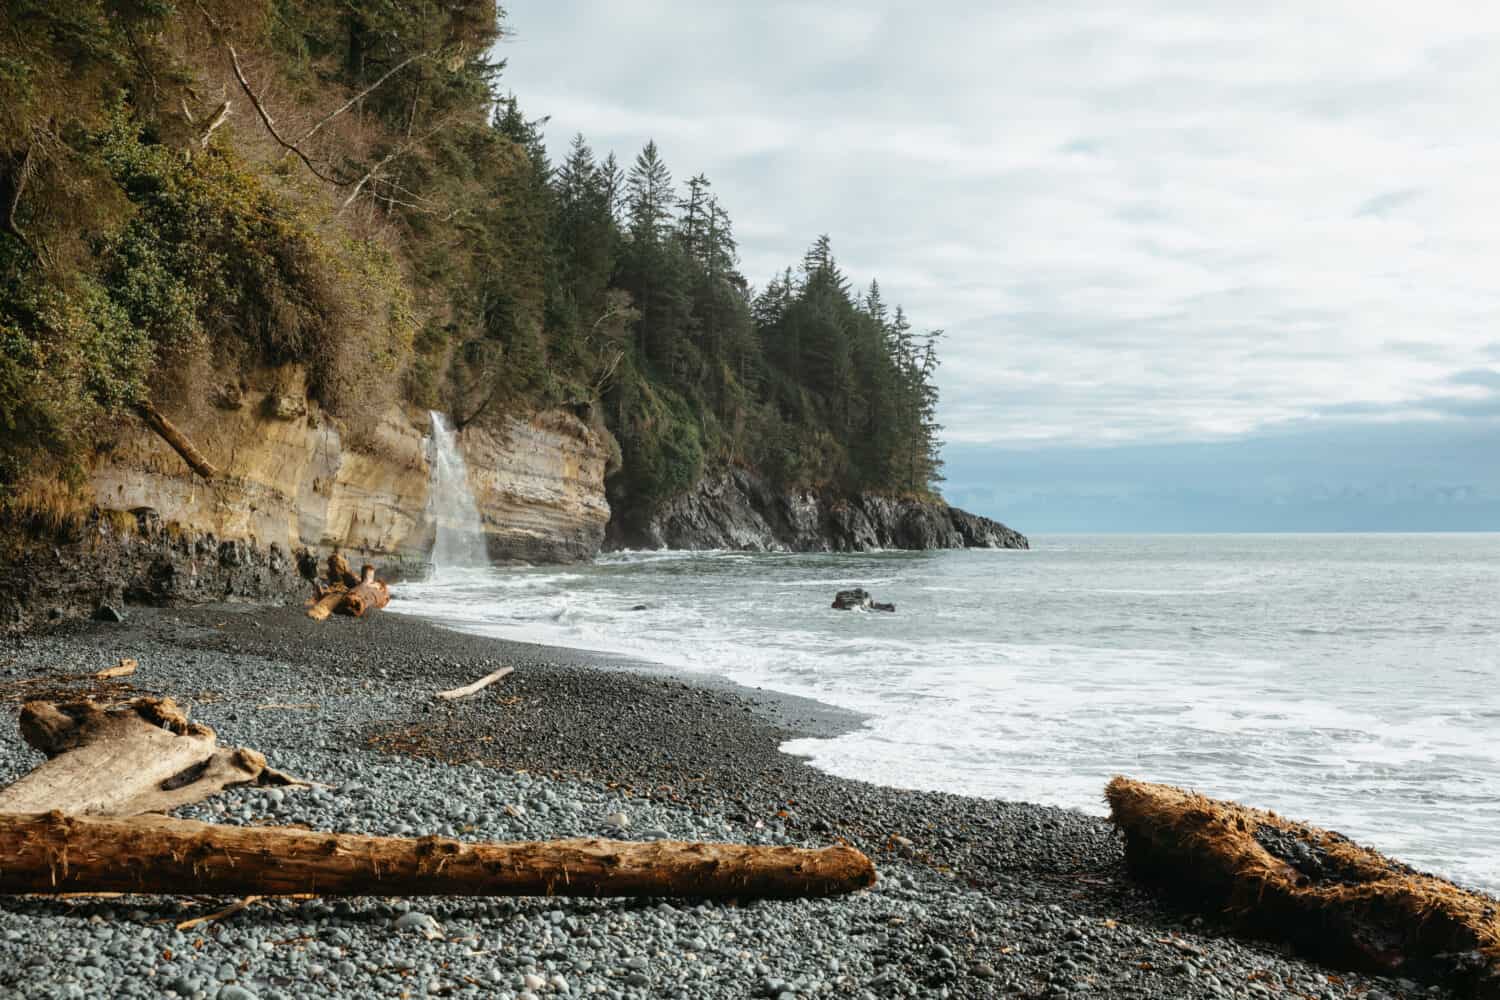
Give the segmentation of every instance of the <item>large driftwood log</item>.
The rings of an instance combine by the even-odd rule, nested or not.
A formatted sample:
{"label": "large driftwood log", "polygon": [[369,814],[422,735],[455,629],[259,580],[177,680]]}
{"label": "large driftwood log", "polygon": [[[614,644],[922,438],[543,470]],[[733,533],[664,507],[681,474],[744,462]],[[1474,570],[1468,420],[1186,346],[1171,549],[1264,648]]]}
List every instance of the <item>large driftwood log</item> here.
{"label": "large driftwood log", "polygon": [[327,578],[330,585],[341,585],[346,588],[353,588],[359,584],[360,578],[355,575],[350,567],[346,558],[340,553],[336,551],[329,556],[327,563]]}
{"label": "large driftwood log", "polygon": [[362,569],[362,577],[358,584],[350,589],[346,597],[334,610],[340,613],[361,618],[368,610],[384,608],[390,601],[388,584],[376,579],[374,567],[367,564]]}
{"label": "large driftwood log", "polygon": [[219,475],[218,470],[186,436],[147,400],[136,404],[136,410],[150,429],[168,443],[193,470],[206,479],[212,479]]}
{"label": "large driftwood log", "polygon": [[367,611],[385,607],[390,601],[389,586],[376,578],[374,566],[364,564],[360,578],[353,574],[344,556],[336,552],[329,556],[327,570],[328,580],[326,585],[316,584],[316,593],[307,613],[312,620],[323,621],[335,612],[361,618]]}
{"label": "large driftwood log", "polygon": [[794,898],[838,895],[869,887],[875,880],[875,868],[864,854],[846,845],[820,849],[670,842],[632,843],[595,839],[511,844],[471,844],[433,836],[414,840],[275,828],[220,826],[154,816],[125,819],[74,816],[52,813],[0,816],[0,893],[126,892],[177,893],[190,886],[197,893],[236,895],[459,895],[666,896],[700,898]]}
{"label": "large driftwood log", "polygon": [[328,618],[333,611],[344,599],[348,591],[342,584],[331,585],[325,589],[322,588],[307,612],[308,617],[316,621],[322,621]]}
{"label": "large driftwood log", "polygon": [[267,767],[264,758],[254,750],[220,747],[211,728],[188,720],[171,699],[142,698],[108,711],[91,701],[65,704],[37,701],[23,705],[19,723],[23,739],[50,759],[0,792],[0,813],[31,813],[56,810],[68,813],[125,816],[172,809],[201,800],[229,787],[248,784],[269,785],[295,784],[293,779]]}
{"label": "large driftwood log", "polygon": [[1225,913],[1252,934],[1285,940],[1307,956],[1334,966],[1436,982],[1464,997],[1500,1000],[1500,903],[1412,869],[1335,833],[1231,802],[1215,800],[1177,788],[1116,777],[1105,790],[1113,821],[1125,835],[1125,858],[1133,873],[1192,907]]}

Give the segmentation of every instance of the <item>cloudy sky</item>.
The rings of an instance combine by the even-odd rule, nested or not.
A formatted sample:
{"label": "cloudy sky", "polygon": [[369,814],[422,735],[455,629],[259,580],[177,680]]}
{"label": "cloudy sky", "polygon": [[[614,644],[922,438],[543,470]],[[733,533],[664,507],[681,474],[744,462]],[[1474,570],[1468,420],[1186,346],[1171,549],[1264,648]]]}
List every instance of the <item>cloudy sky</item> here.
{"label": "cloudy sky", "polygon": [[736,221],[746,276],[761,284],[826,231],[846,270],[860,283],[872,277],[922,325],[948,331],[942,376],[951,497],[1035,531],[1310,528],[1500,528],[1500,15],[1489,2],[1102,0],[732,3],[705,0],[518,0],[509,4],[508,83],[531,116],[550,115],[549,144],[560,154],[576,131],[627,161],[652,137],[679,179],[703,170]]}

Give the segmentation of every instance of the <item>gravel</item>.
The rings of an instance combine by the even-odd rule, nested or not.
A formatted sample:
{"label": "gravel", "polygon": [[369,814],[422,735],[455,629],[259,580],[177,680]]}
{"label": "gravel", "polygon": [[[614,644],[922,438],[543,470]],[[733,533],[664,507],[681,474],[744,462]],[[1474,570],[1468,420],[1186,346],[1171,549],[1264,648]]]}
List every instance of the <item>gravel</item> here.
{"label": "gravel", "polygon": [[[880,787],[821,774],[776,749],[787,738],[835,733],[858,719],[814,702],[680,678],[579,653],[461,635],[393,614],[313,624],[295,610],[227,606],[182,610],[132,609],[126,621],[81,623],[0,644],[0,694],[10,702],[98,687],[83,677],[128,655],[140,661],[138,672],[101,694],[170,694],[229,743],[260,749],[273,765],[329,787],[234,791],[179,813],[224,824],[296,824],[354,832],[507,840],[593,835],[817,845],[844,839],[869,852],[881,871],[876,889],[835,900],[709,904],[690,901],[437,898],[261,901],[224,920],[177,931],[175,923],[224,908],[227,899],[142,897],[0,899],[0,995],[23,997],[177,997],[272,1000],[306,997],[663,998],[955,997],[1392,998],[1447,996],[1412,984],[1333,972],[1163,906],[1125,877],[1119,837],[1101,820],[1066,810]],[[12,780],[40,762],[8,725],[0,735],[0,781]],[[437,704],[427,695],[483,676],[504,662],[517,672],[469,701]]]}

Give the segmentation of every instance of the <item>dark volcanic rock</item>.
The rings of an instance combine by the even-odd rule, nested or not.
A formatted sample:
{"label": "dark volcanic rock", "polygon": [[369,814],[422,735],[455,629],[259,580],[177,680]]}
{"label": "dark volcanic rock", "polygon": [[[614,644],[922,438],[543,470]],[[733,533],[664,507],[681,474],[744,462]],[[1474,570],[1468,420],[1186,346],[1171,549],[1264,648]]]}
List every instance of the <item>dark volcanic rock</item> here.
{"label": "dark volcanic rock", "polygon": [[872,602],[869,593],[859,588],[837,592],[831,605],[833,609],[844,610],[866,609],[871,607]]}
{"label": "dark volcanic rock", "polygon": [[851,497],[835,497],[809,490],[779,492],[750,470],[733,468],[705,477],[694,489],[666,503],[642,526],[632,528],[620,520],[611,522],[605,548],[725,549],[754,551],[841,552],[887,549],[1029,548],[1026,537],[997,522],[950,507],[942,501],[864,493]]}
{"label": "dark volcanic rock", "polygon": [[124,604],[173,605],[229,600],[287,604],[305,598],[308,588],[298,569],[298,560],[274,543],[266,547],[238,541],[221,541],[211,533],[185,532],[163,524],[150,507],[129,513],[97,514],[85,523],[76,537],[48,542],[12,536],[0,557],[0,634],[19,632],[47,621],[85,617],[114,622],[124,621]]}

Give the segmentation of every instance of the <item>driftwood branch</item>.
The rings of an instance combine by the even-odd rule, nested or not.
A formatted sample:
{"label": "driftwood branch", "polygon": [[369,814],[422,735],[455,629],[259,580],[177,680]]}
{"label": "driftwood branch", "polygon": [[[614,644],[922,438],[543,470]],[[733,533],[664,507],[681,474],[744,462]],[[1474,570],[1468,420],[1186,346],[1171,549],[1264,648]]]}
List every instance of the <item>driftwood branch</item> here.
{"label": "driftwood branch", "polygon": [[267,767],[264,758],[254,750],[220,747],[211,728],[188,720],[171,699],[142,698],[116,709],[106,709],[90,701],[75,703],[30,702],[23,706],[19,722],[23,739],[50,759],[0,792],[0,813],[25,813],[60,810],[68,813],[125,816],[172,809],[201,800],[234,785],[293,785],[294,780]]}
{"label": "driftwood branch", "polygon": [[453,701],[460,700],[475,694],[512,673],[514,668],[508,666],[503,667],[468,685],[461,687],[437,693],[436,698]]}
{"label": "driftwood branch", "polygon": [[185,435],[149,402],[144,401],[136,404],[136,410],[148,427],[170,445],[194,471],[206,479],[213,479],[219,475],[219,471]]}
{"label": "driftwood branch", "polygon": [[868,888],[877,878],[866,855],[846,845],[819,849],[659,841],[635,843],[593,839],[501,844],[466,843],[439,837],[408,839],[314,832],[301,829],[221,826],[154,816],[123,819],[50,813],[0,816],[0,893],[128,892],[177,893],[190,885],[198,893],[246,896],[319,895],[589,896],[723,898],[787,898],[832,896]]}

